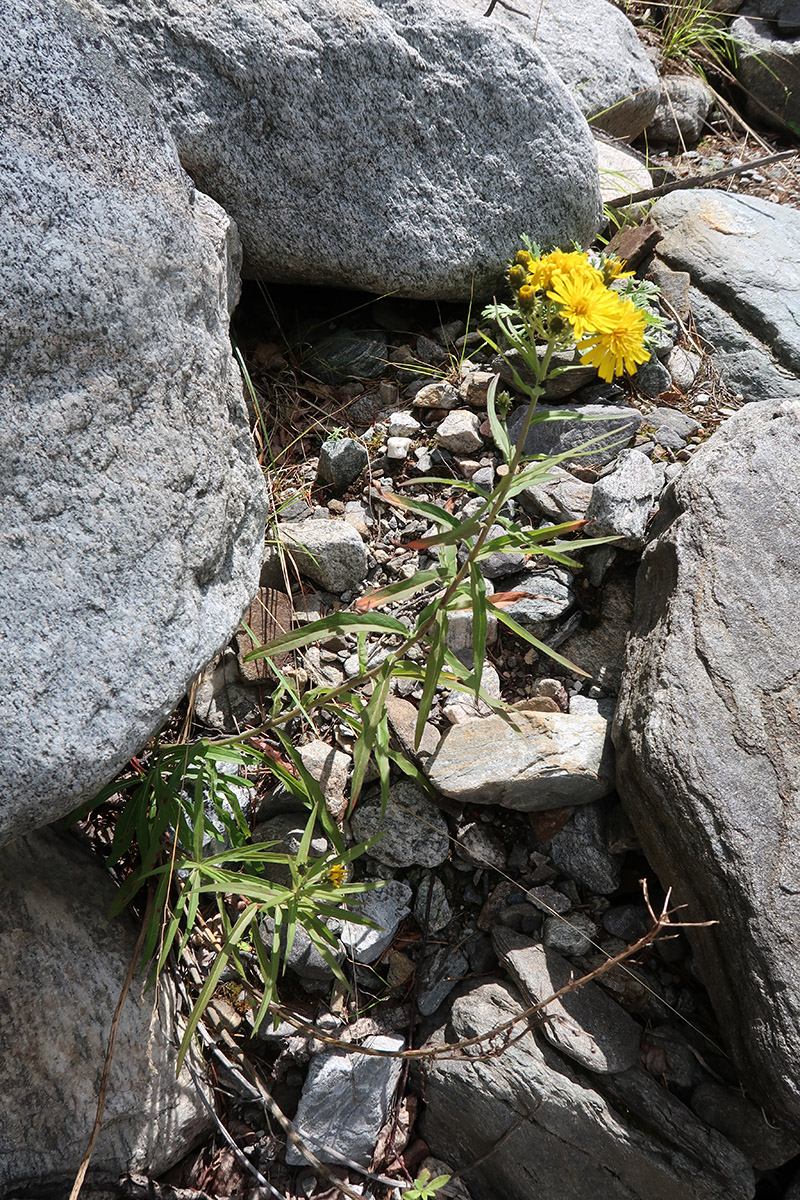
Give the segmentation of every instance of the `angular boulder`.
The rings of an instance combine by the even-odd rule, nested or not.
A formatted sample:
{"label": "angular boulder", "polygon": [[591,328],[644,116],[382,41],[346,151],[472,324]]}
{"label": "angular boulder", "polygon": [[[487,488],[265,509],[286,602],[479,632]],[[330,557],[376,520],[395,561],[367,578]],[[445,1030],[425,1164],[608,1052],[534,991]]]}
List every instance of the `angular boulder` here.
{"label": "angular boulder", "polygon": [[800,303],[800,272],[796,266],[800,255],[800,211],[790,206],[777,204],[752,196],[743,196],[712,189],[676,191],[656,202],[650,216],[663,235],[657,251],[670,267],[689,272],[693,284],[706,296],[729,312],[746,332],[770,346],[779,365],[800,376],[800,323],[796,317]]}
{"label": "angular boulder", "polygon": [[0,351],[0,454],[0,610],[0,749],[5,785],[0,805],[0,843],[63,815],[105,783],[163,722],[194,675],[230,636],[258,582],[267,504],[228,338],[231,246],[219,241],[219,209],[201,204],[178,163],[175,148],[144,94],[66,4],[24,0],[0,13],[0,76],[3,100],[0,236],[4,334]]}
{"label": "angular boulder", "polygon": [[505,263],[518,247],[521,230],[547,245],[591,241],[599,225],[601,212],[594,146],[588,126],[568,92],[529,36],[442,0],[364,0],[360,3],[226,0],[210,6],[177,5],[161,0],[70,0],[95,21],[147,83],[168,122],[183,163],[197,184],[233,214],[241,233],[248,276],[280,281],[360,288],[374,292],[457,300],[486,295],[501,285]]}
{"label": "angular boulder", "polygon": [[[433,1060],[425,1065],[421,1131],[432,1152],[458,1168],[467,1168],[464,1178],[473,1200],[522,1200],[597,1196],[607,1200],[750,1200],[754,1193],[753,1173],[737,1149],[696,1119],[691,1112],[637,1065],[615,1074],[585,1073],[576,1063],[566,1060],[529,1030],[519,1037],[521,1025],[511,1031],[519,1038],[488,1057],[481,1057],[486,1047],[474,1046],[452,1057]],[[432,1035],[427,1046],[483,1035],[524,1009],[515,990],[491,981],[456,998],[445,1024]]]}
{"label": "angular boulder", "polygon": [[797,663],[800,640],[796,613],[800,584],[796,531],[800,522],[800,401],[750,404],[729,420],[696,454],[664,497],[638,576],[633,622],[614,732],[618,755],[618,788],[644,849],[664,886],[673,886],[675,902],[687,904],[686,920],[720,922],[692,933],[695,958],[748,1095],[776,1125],[800,1131],[800,1105],[797,947],[800,936],[800,697]]}
{"label": "angular boulder", "polygon": [[[93,1127],[110,1026],[138,937],[127,913],[112,921],[106,916],[116,890],[104,867],[76,841],[43,830],[4,848],[0,887],[0,936],[4,950],[0,962],[0,1084],[4,1111],[0,1121],[0,1193],[68,1195]],[[144,974],[137,973],[121,1011],[100,1134],[91,1161],[88,1182],[114,1180],[128,1170],[158,1175],[181,1158],[208,1130],[212,1123],[185,1065],[176,1080],[175,995],[170,979],[161,977],[157,1004]]]}
{"label": "angular boulder", "polygon": [[[757,119],[777,129],[793,128],[795,134],[800,115],[800,40],[797,35],[800,31],[800,4],[795,1],[787,28],[775,27],[758,16],[749,13],[734,19],[730,31],[737,44],[736,75],[746,91],[747,111]],[[787,16],[790,5],[786,3]]]}

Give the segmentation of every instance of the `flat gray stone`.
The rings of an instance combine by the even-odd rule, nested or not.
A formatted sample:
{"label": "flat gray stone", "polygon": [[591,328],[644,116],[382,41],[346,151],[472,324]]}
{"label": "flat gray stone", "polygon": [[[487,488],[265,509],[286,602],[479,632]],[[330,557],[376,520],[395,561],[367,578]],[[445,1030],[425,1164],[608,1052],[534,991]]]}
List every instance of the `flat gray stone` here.
{"label": "flat gray stone", "polygon": [[581,480],[562,468],[553,466],[548,473],[549,478],[547,482],[524,489],[519,495],[520,502],[525,510],[536,514],[556,523],[583,519],[592,494],[592,485]]}
{"label": "flat gray stone", "polygon": [[[496,6],[492,18],[527,35],[552,64],[592,126],[620,139],[632,140],[647,126],[656,108],[660,92],[658,76],[633,26],[621,10],[603,0],[519,0],[512,6]],[[485,11],[483,5],[471,0],[479,11]]]}
{"label": "flat gray stone", "polygon": [[754,1168],[761,1171],[770,1171],[782,1166],[800,1152],[800,1140],[780,1130],[767,1121],[758,1107],[752,1104],[740,1093],[711,1080],[705,1080],[692,1093],[690,1104],[696,1115],[712,1128],[719,1131],[741,1151]]}
{"label": "flat gray stone", "polygon": [[572,573],[564,568],[552,566],[542,570],[529,570],[504,581],[504,590],[529,593],[510,604],[506,604],[504,609],[513,620],[537,637],[543,637],[557,620],[566,614],[576,601]]}
{"label": "flat gray stone", "polygon": [[576,809],[568,822],[549,842],[548,854],[557,868],[591,892],[602,895],[610,894],[616,891],[620,883],[621,857],[608,851],[606,807],[599,803],[593,803]]}
{"label": "flat gray stone", "polygon": [[389,880],[380,888],[364,893],[362,898],[351,898],[349,902],[351,907],[375,923],[375,929],[344,920],[339,936],[349,955],[357,962],[370,963],[376,961],[391,943],[401,922],[411,911],[412,888],[406,883],[398,880]]}
{"label": "flat gray stone", "polygon": [[[694,418],[678,410],[667,407],[657,407],[648,414],[646,420],[646,425],[654,428],[669,427],[684,438],[692,436],[700,427],[700,423]],[[673,355],[679,351],[675,350]]]}
{"label": "flat gray stone", "polygon": [[[0,1133],[0,1188],[6,1195],[14,1185],[49,1194],[68,1195],[89,1140],[112,1018],[133,953],[138,933],[127,913],[111,922],[106,915],[117,891],[102,864],[76,842],[46,830],[6,845],[0,877],[0,934],[4,948],[0,975],[3,1015],[0,1025],[0,1085],[4,1099]],[[166,972],[159,985],[157,1005],[144,974],[137,974],[121,1013],[102,1126],[87,1179],[118,1177],[129,1170],[158,1175],[181,1158],[213,1127],[185,1065],[176,1080],[176,996]],[[196,1057],[192,1067],[203,1079],[203,1068]]]}
{"label": "flat gray stone", "polygon": [[[625,1010],[596,984],[590,982],[547,1006],[546,1012],[548,1019],[539,1027],[549,1042],[568,1057],[594,1072],[609,1073],[626,1070],[638,1063],[641,1028]],[[574,967],[556,952],[499,925],[492,933],[493,947],[529,1005],[540,1003],[571,982],[575,975]]]}
{"label": "flat gray stone", "polygon": [[[540,422],[533,425],[526,439],[524,450],[526,455],[552,455],[573,451],[561,464],[566,468],[575,465],[600,469],[608,463],[633,440],[642,422],[642,415],[637,408],[605,404],[559,405],[559,411],[568,412],[573,419]],[[513,442],[518,439],[527,410],[527,406],[514,410],[508,421],[508,430]],[[595,438],[602,439],[589,449],[582,449]],[[540,406],[539,411],[543,413],[548,410]]]}
{"label": "flat gray stone", "polygon": [[[474,1200],[529,1200],[533,1197],[601,1197],[605,1200],[751,1200],[755,1186],[752,1171],[740,1153],[722,1137],[696,1120],[687,1108],[637,1066],[616,1074],[587,1073],[528,1031],[497,1055],[485,1058],[482,1047],[469,1048],[459,1058],[430,1060],[423,1068],[425,1103],[421,1118],[421,1133],[433,1153],[444,1157],[459,1170],[487,1157],[464,1175]],[[523,1010],[516,990],[490,982],[459,996],[428,1044],[436,1045],[482,1034]]]}
{"label": "flat gray stone", "polygon": [[502,286],[503,271],[523,229],[545,245],[592,242],[602,217],[592,134],[570,93],[540,53],[528,29],[519,31],[442,0],[366,0],[358,6],[278,0],[225,0],[206,9],[140,0],[74,0],[146,83],[170,128],[182,161],[200,186],[234,216],[243,239],[246,275],[267,280],[363,289],[375,293],[458,300],[490,295]]}
{"label": "flat gray stone", "polygon": [[647,129],[647,135],[650,142],[663,143],[676,146],[683,145],[695,145],[703,135],[708,115],[713,103],[713,94],[698,75],[667,75],[662,80],[661,93],[657,107]]}
{"label": "flat gray stone", "polygon": [[573,956],[583,956],[590,952],[597,932],[594,922],[584,913],[577,911],[569,917],[568,922],[558,917],[549,917],[543,922],[542,941],[547,948],[564,955]]}
{"label": "flat gray stone", "polygon": [[583,804],[606,795],[612,788],[612,768],[609,756],[608,722],[599,716],[584,717],[561,713],[515,713],[520,733],[499,716],[492,716],[453,726],[445,735],[437,750],[425,767],[430,782],[444,795],[460,803],[493,804],[524,811],[537,811],[565,805]]}
{"label": "flat gray stone", "polygon": [[367,573],[367,555],[365,545],[359,533],[346,520],[335,518],[330,520],[311,519],[297,522],[293,521],[280,522],[278,530],[285,551],[297,565],[298,570],[326,590],[337,594],[357,589]]}
{"label": "flat gray stone", "polygon": [[364,841],[380,832],[384,835],[370,850],[370,855],[378,861],[394,867],[420,866],[435,867],[445,860],[449,852],[449,839],[447,825],[441,811],[410,781],[400,780],[392,785],[385,812],[382,817],[380,796],[361,796],[351,819],[353,834],[358,841]]}
{"label": "flat gray stone", "polygon": [[633,550],[641,549],[644,544],[647,526],[664,486],[664,467],[654,463],[639,450],[621,450],[611,468],[599,478],[594,485],[591,500],[586,513],[587,520],[591,521],[591,536],[613,536],[621,538],[615,545],[622,549]]}
{"label": "flat gray stone", "polygon": [[[311,1062],[294,1122],[303,1143],[323,1162],[333,1163],[348,1157],[365,1167],[369,1165],[379,1131],[388,1117],[402,1066],[402,1059],[359,1054],[355,1051],[327,1050],[316,1055]],[[403,1038],[396,1036],[373,1036],[364,1040],[365,1048],[397,1052],[404,1048]],[[307,1166],[307,1159],[290,1143],[286,1151],[286,1163],[292,1166]]]}
{"label": "flat gray stone", "polygon": [[698,968],[716,1010],[729,1049],[750,1096],[776,1125],[800,1132],[800,1093],[797,1082],[800,1036],[796,1017],[800,996],[795,947],[800,937],[800,818],[792,798],[800,789],[800,751],[796,713],[800,707],[796,598],[800,589],[795,539],[800,517],[800,401],[749,404],[726,422],[698,451],[665,495],[651,541],[643,557],[615,731],[619,790],[651,865],[687,907],[687,920],[720,919],[721,923],[690,935]]}
{"label": "flat gray stone", "polygon": [[472,453],[479,451],[483,448],[483,440],[479,434],[480,422],[476,414],[469,410],[455,409],[437,426],[436,434],[438,443],[443,448],[457,454]]}
{"label": "flat gray stone", "polygon": [[97,792],[161,726],[194,677],[230,638],[258,584],[267,502],[229,341],[230,268],[235,246],[222,243],[208,203],[200,202],[177,163],[174,146],[135,76],[120,69],[71,6],[22,0],[0,13],[0,71],[4,88],[0,190],[5,198],[0,226],[3,322],[0,364],[2,470],[0,474],[0,606],[3,614],[0,677],[0,753],[6,790],[0,817],[0,843],[57,819]]}
{"label": "flat gray stone", "polygon": [[800,272],[796,266],[800,255],[800,211],[788,205],[780,205],[752,196],[740,196],[717,189],[675,191],[657,201],[650,214],[664,236],[659,245],[659,255],[671,266],[689,271],[694,286],[728,311],[749,333],[768,343],[780,364],[800,375]]}
{"label": "flat gray stone", "polygon": [[418,983],[417,1006],[424,1016],[430,1016],[436,1011],[450,993],[470,970],[469,962],[464,952],[457,947],[444,945],[429,952],[421,964]]}
{"label": "flat gray stone", "polygon": [[695,288],[690,288],[691,307],[698,331],[711,348],[714,366],[730,391],[741,396],[745,403],[769,400],[775,397],[800,398],[800,377],[779,363],[766,343],[755,337],[721,307]]}

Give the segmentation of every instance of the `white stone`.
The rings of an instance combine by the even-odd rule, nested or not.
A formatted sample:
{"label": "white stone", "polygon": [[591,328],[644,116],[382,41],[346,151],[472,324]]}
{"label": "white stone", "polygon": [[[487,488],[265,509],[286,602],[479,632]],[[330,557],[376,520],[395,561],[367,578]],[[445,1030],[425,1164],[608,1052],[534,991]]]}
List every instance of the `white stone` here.
{"label": "white stone", "polygon": [[402,460],[406,458],[411,447],[411,438],[406,436],[392,436],[387,439],[386,452],[389,459]]}

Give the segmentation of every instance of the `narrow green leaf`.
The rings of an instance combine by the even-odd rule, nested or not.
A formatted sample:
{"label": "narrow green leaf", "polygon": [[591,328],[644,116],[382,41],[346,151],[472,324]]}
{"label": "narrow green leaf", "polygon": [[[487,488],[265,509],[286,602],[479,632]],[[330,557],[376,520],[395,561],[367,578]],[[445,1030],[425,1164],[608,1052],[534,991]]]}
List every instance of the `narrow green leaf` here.
{"label": "narrow green leaf", "polygon": [[445,655],[447,627],[447,613],[441,610],[437,615],[431,634],[431,641],[422,694],[419,705],[415,730],[415,749],[419,747],[438,683]]}
{"label": "narrow green leaf", "polygon": [[388,661],[375,681],[373,693],[361,716],[362,728],[354,747],[354,761],[349,812],[353,811],[362,787],[367,767],[377,734],[379,724],[384,715],[384,708],[391,681],[391,666]]}
{"label": "narrow green leaf", "polygon": [[534,646],[540,651],[572,672],[586,678],[590,678],[589,673],[583,670],[553,649],[535,637],[510,617],[504,610],[494,607],[489,601],[489,608],[504,625],[517,635]]}
{"label": "narrow green leaf", "polygon": [[476,686],[476,698],[479,693],[485,657],[487,631],[486,594],[486,587],[485,580],[478,567],[476,561],[471,561],[470,566],[470,591],[472,610],[473,659]]}
{"label": "narrow green leaf", "polygon": [[504,425],[500,420],[496,411],[495,398],[500,378],[498,374],[492,379],[487,392],[487,412],[493,438],[496,446],[506,463],[510,463],[514,453],[509,435]]}
{"label": "narrow green leaf", "polygon": [[440,507],[432,503],[390,493],[383,493],[383,498],[398,506],[429,518],[433,523],[444,528],[449,526],[454,527],[459,524],[459,519]]}
{"label": "narrow green leaf", "polygon": [[402,580],[396,583],[364,594],[356,603],[356,611],[361,612],[367,612],[385,604],[396,602],[410,598],[432,583],[440,582],[447,578],[447,573],[440,568],[432,568],[418,572],[408,580]]}
{"label": "narrow green leaf", "polygon": [[250,661],[257,658],[273,656],[278,653],[298,648],[318,641],[334,633],[356,633],[363,632],[394,633],[407,637],[408,630],[401,622],[385,614],[362,614],[340,611],[280,636],[248,654],[245,661]]}

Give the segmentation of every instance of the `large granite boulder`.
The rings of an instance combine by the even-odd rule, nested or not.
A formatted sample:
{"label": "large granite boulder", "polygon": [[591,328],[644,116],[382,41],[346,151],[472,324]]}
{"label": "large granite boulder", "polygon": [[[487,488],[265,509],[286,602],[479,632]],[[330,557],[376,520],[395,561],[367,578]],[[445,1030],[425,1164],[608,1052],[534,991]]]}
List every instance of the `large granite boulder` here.
{"label": "large granite boulder", "polygon": [[[111,1022],[138,936],[127,915],[110,922],[106,914],[116,891],[103,866],[76,842],[43,830],[4,847],[0,889],[0,1093],[3,1099],[0,1121],[0,1190],[1,1194],[68,1195],[92,1131]],[[128,1170],[157,1175],[179,1159],[209,1130],[210,1120],[186,1065],[176,1079],[175,992],[168,978],[162,977],[157,1002],[144,974],[138,972],[121,1011],[100,1134],[91,1161],[88,1183],[115,1180]],[[205,1087],[197,1060],[192,1063],[199,1085]]]}
{"label": "large granite boulder", "polygon": [[[595,128],[622,140],[633,140],[649,124],[658,106],[661,89],[659,78],[634,27],[622,11],[608,0],[516,0],[513,5],[497,4],[490,18],[528,37],[555,69],[579,107]],[[469,0],[471,8],[484,12],[487,6],[485,0]]]}
{"label": "large granite boulder", "polygon": [[633,624],[615,728],[619,790],[649,860],[690,920],[716,920],[717,925],[695,931],[692,939],[697,963],[748,1094],[776,1125],[800,1130],[800,1041],[797,948],[800,935],[800,698],[797,600],[800,590],[797,530],[800,519],[800,401],[772,401],[749,405],[732,418],[699,450],[663,499],[638,576]]}
{"label": "large granite boulder", "polygon": [[676,191],[656,202],[650,216],[663,235],[657,252],[671,268],[689,272],[693,284],[703,295],[730,314],[742,330],[745,345],[748,336],[770,346],[778,365],[795,375],[800,375],[800,323],[796,317],[800,306],[800,273],[796,265],[800,256],[800,210],[757,198],[708,189]]}
{"label": "large granite boulder", "polygon": [[[596,1196],[608,1200],[750,1200],[754,1193],[753,1173],[740,1153],[720,1135],[701,1124],[687,1108],[637,1065],[615,1073],[597,1074],[560,1055],[530,1030],[519,1037],[519,1025],[501,1052],[485,1056],[485,1047],[472,1047],[452,1057],[432,1060],[424,1068],[422,1133],[432,1152],[459,1169],[478,1162],[464,1177],[473,1200],[561,1200]],[[501,984],[488,982],[457,998],[443,1024],[425,1044],[438,1045],[484,1034],[524,1009],[517,992]]]}
{"label": "large granite boulder", "polygon": [[223,0],[213,5],[173,4],[163,0],[70,0],[95,20],[142,76],[167,120],[184,165],[198,185],[235,217],[244,243],[247,274],[265,279],[362,288],[375,292],[453,300],[489,294],[501,283],[504,266],[524,230],[544,244],[588,243],[598,228],[601,212],[594,146],[588,126],[563,84],[525,33],[475,15],[446,0],[328,0],[302,4],[299,0]]}
{"label": "large granite boulder", "polygon": [[0,88],[3,110],[0,231],[3,322],[1,358],[0,469],[0,751],[4,784],[0,807],[0,843],[61,816],[104,784],[164,721],[192,677],[230,636],[258,583],[267,505],[228,338],[231,252],[179,166],[174,147],[144,93],[67,4],[24,0],[0,10]]}

